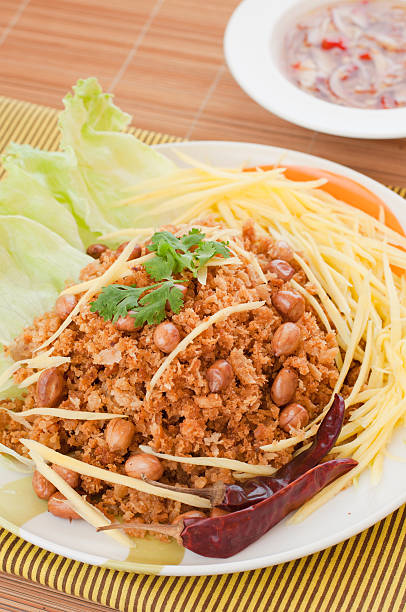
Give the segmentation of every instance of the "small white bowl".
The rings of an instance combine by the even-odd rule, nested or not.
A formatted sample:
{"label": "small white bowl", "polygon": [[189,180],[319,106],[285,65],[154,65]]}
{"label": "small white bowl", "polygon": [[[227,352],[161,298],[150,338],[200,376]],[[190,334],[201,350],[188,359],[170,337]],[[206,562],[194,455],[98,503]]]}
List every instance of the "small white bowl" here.
{"label": "small white bowl", "polygon": [[321,100],[301,90],[286,77],[281,68],[280,55],[286,22],[296,15],[300,15],[320,5],[332,4],[335,0],[244,0],[236,9],[228,22],[224,39],[225,57],[230,70],[237,82],[249,96],[266,109],[286,120],[310,129],[334,135],[358,138],[381,139],[406,137],[406,107],[380,110],[352,108],[338,105]]}

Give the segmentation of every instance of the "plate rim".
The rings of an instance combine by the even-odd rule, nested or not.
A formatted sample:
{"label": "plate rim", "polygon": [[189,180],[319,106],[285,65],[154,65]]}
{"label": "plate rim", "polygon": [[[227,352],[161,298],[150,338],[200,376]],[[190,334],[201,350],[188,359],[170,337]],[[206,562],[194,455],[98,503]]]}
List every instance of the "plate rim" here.
{"label": "plate rim", "polygon": [[[223,41],[224,56],[229,69],[234,79],[247,95],[266,110],[289,122],[314,131],[342,137],[366,139],[397,139],[406,137],[406,106],[395,109],[362,109],[343,106],[322,100],[300,89],[284,76],[271,52],[271,38],[272,30],[284,16],[303,0],[286,0],[282,3],[278,0],[243,0],[234,10],[226,26]],[[255,79],[252,67],[265,64],[272,78],[268,82],[269,86],[269,95],[260,88],[265,79]],[[264,25],[264,13],[269,19],[269,28],[265,36]],[[257,28],[254,38],[246,21]],[[265,53],[257,53],[254,48],[260,44]],[[318,0],[319,4],[329,4],[331,0]],[[244,60],[236,56],[244,49]],[[294,101],[294,108],[290,108],[290,101]],[[303,6],[298,13],[306,12]],[[276,85],[277,95],[273,94]],[[250,60],[247,64],[247,56]]]}
{"label": "plate rim", "polygon": [[[97,554],[83,552],[73,549],[67,549],[62,545],[30,532],[23,526],[19,527],[0,517],[0,526],[34,545],[39,546],[48,551],[80,562],[97,565],[107,568],[128,571],[155,574],[162,576],[199,576],[227,574],[268,567],[302,558],[343,542],[365,530],[395,511],[406,502],[406,489],[391,502],[367,517],[333,535],[316,541],[315,546],[303,545],[298,548],[281,553],[275,556],[269,555],[237,561],[227,560],[212,565],[208,564],[170,565],[158,566],[155,573],[152,567],[146,571],[147,565],[134,563],[127,569],[123,568],[123,562],[104,558]],[[340,172],[344,175],[357,180],[379,196],[389,196],[388,205],[406,229],[406,209],[404,213],[404,219],[399,218],[393,206],[396,202],[406,207],[405,199],[377,181],[344,165],[316,156],[296,150],[246,142],[213,140],[206,141],[189,141],[159,144],[153,147],[163,152],[166,150],[171,151],[177,148],[211,147],[237,149],[242,148],[274,155],[278,160],[284,155],[292,155],[309,161],[308,165]],[[242,151],[242,156],[246,157],[246,153]],[[88,559],[93,556],[94,562]]]}

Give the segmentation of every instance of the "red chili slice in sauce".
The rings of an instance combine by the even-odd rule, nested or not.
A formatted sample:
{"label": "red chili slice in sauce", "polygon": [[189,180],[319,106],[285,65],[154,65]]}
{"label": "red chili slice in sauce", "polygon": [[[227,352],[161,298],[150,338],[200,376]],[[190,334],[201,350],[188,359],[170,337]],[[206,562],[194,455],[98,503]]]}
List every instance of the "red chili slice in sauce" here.
{"label": "red chili slice in sauce", "polygon": [[335,39],[331,38],[325,38],[324,40],[323,38],[321,45],[322,49],[327,50],[334,48],[339,48],[343,50],[347,50],[347,46],[345,43],[343,39],[339,38]]}
{"label": "red chili slice in sauce", "polygon": [[284,63],[287,76],[301,89],[321,99],[338,104],[352,107],[376,109],[389,109],[406,105],[406,5],[376,0],[363,0],[351,2],[339,2],[321,6],[291,22],[284,39]]}

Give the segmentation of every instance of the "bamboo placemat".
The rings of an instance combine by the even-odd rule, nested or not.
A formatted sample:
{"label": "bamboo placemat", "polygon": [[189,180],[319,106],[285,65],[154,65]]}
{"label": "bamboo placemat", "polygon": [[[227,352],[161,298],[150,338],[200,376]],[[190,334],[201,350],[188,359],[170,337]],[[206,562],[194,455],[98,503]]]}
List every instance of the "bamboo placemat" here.
{"label": "bamboo placemat", "polygon": [[[269,568],[220,576],[190,577],[163,577],[128,573],[85,564],[53,554],[28,543],[9,532],[0,529],[0,570],[49,586],[67,594],[77,596],[125,612],[136,610],[141,612],[252,612],[300,612],[335,612],[403,612],[406,608],[406,505],[383,520],[358,535],[338,545],[301,559]],[[0,97],[0,151],[4,149],[11,140],[55,151],[59,144],[56,110],[20,101]],[[148,144],[175,142],[181,139],[159,133],[131,128],[131,132]],[[401,196],[406,196],[406,188],[394,188]]]}

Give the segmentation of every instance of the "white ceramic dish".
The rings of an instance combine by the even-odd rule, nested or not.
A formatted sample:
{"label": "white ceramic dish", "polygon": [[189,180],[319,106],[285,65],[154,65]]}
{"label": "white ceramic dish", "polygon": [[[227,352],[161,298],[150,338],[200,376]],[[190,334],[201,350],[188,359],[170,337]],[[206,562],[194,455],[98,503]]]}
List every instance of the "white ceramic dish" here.
{"label": "white ceramic dish", "polygon": [[316,131],[347,137],[383,139],[406,137],[406,107],[384,110],[350,108],[323,101],[303,91],[290,82],[281,69],[279,59],[285,24],[296,15],[303,14],[317,6],[325,4],[332,4],[334,0],[244,0],[237,8],[230,19],[225,33],[224,44],[225,57],[232,74],[244,91],[259,104],[268,110],[286,120]]}
{"label": "white ceramic dish", "polygon": [[[46,503],[38,500],[32,490],[29,478],[0,466],[0,524],[32,543],[51,551],[79,561],[137,572],[156,573],[163,575],[201,575],[225,573],[260,568],[299,558],[338,543],[367,528],[399,507],[406,501],[406,482],[404,464],[385,457],[383,477],[378,486],[373,487],[367,473],[361,476],[358,486],[347,489],[300,524],[286,525],[286,519],[258,541],[239,554],[229,559],[208,559],[186,551],[180,563],[175,565],[163,564],[164,553],[157,552],[159,565],[149,565],[145,557],[142,562],[134,562],[134,556],[128,557],[128,551],[101,533],[96,533],[94,529],[83,521],[70,522],[55,517],[46,512]],[[260,145],[230,142],[190,142],[159,146],[160,151],[175,159],[173,149],[179,149],[198,159],[220,166],[235,166],[243,163],[251,166],[276,163],[284,155],[284,162],[324,168],[350,177],[363,184],[382,198],[396,215],[406,229],[406,205],[403,199],[377,182],[347,168],[323,159],[301,153]],[[405,457],[405,443],[406,429],[398,431],[390,446],[391,454]]]}

